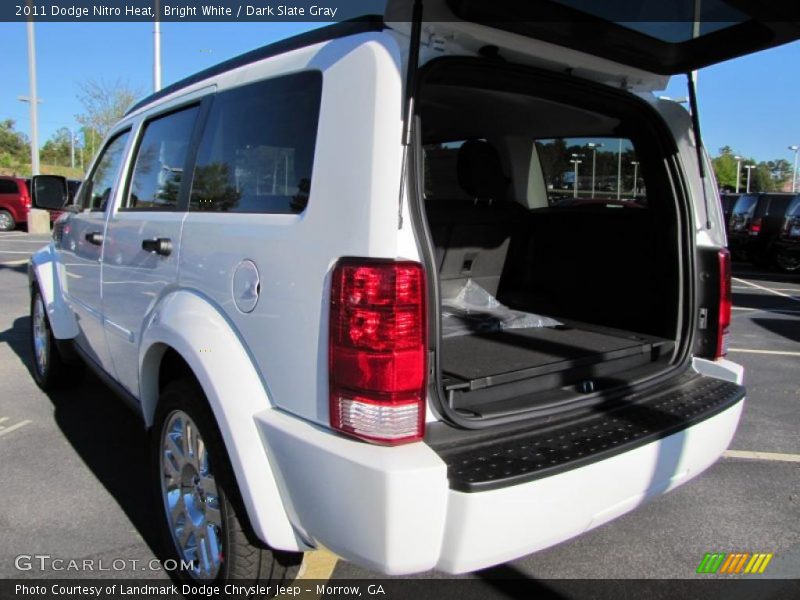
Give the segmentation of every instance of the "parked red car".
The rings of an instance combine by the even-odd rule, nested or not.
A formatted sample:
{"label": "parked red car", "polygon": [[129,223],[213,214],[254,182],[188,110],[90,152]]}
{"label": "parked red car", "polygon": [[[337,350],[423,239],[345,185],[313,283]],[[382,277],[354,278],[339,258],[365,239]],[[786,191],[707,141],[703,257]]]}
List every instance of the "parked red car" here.
{"label": "parked red car", "polygon": [[[18,226],[26,224],[28,220],[28,214],[31,207],[31,197],[29,187],[29,179],[7,176],[0,176],[0,231],[9,231],[14,229]],[[68,187],[70,203],[81,181],[68,180]],[[60,216],[62,211],[50,211],[50,217],[51,223]]]}
{"label": "parked red car", "polygon": [[0,231],[5,231],[12,230],[19,224],[26,223],[28,218],[28,212],[31,206],[31,199],[26,179],[11,177],[0,177]]}

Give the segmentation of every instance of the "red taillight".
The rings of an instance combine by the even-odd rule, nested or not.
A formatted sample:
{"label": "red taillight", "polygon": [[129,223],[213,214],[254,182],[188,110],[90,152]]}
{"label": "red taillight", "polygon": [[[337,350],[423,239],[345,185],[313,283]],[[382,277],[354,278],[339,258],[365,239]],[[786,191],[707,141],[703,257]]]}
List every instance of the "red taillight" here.
{"label": "red taillight", "polygon": [[375,259],[348,259],[339,260],[333,272],[331,294],[329,342],[330,421],[333,428],[353,436],[375,442],[394,444],[420,440],[424,434],[427,365],[426,336],[426,294],[424,273],[420,263]]}
{"label": "red taillight", "polygon": [[749,230],[749,234],[754,236],[759,234],[762,226],[762,219],[756,217],[750,225]]}
{"label": "red taillight", "polygon": [[727,346],[729,329],[731,321],[732,299],[731,274],[731,263],[730,254],[727,249],[723,249],[718,252],[719,268],[719,300],[717,340],[717,344],[715,358],[721,358],[727,354]]}

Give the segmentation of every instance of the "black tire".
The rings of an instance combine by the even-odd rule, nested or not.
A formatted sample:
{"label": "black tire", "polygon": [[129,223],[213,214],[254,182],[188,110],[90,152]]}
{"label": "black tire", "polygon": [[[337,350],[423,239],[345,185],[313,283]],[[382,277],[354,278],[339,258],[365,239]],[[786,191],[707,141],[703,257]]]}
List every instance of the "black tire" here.
{"label": "black tire", "polygon": [[[303,554],[273,550],[253,535],[218,426],[201,389],[194,379],[180,379],[167,384],[161,395],[150,436],[151,469],[153,476],[162,540],[167,555],[181,565],[181,560],[194,560],[194,556],[188,554],[179,547],[169,515],[167,493],[170,479],[161,460],[168,461],[165,444],[166,428],[175,435],[174,423],[185,415],[197,431],[192,437],[202,440],[207,456],[207,473],[213,474],[217,496],[201,491],[192,498],[201,497],[203,527],[207,529],[206,512],[209,506],[218,507],[222,527],[213,527],[215,538],[218,531],[221,542],[220,562],[215,575],[211,571],[204,574],[178,568],[174,573],[178,579],[195,583],[221,583],[229,581],[261,582],[273,586],[290,582],[297,577]],[[188,482],[177,495],[181,495],[192,486]],[[181,513],[186,518],[189,514],[185,504]]]}
{"label": "black tire", "polygon": [[13,231],[16,227],[16,223],[14,219],[12,214],[8,211],[4,209],[0,209],[0,231]]}
{"label": "black tire", "polygon": [[[32,372],[37,385],[43,390],[48,391],[60,388],[71,387],[80,383],[83,379],[84,369],[82,363],[71,363],[66,361],[57,341],[53,335],[43,299],[38,285],[34,285],[31,291],[30,316],[30,332],[29,337],[33,358]],[[37,338],[41,346],[37,348]]]}
{"label": "black tire", "polygon": [[775,256],[775,264],[781,272],[790,273],[796,273],[800,272],[800,252],[796,253],[791,253],[786,250],[779,250]]}

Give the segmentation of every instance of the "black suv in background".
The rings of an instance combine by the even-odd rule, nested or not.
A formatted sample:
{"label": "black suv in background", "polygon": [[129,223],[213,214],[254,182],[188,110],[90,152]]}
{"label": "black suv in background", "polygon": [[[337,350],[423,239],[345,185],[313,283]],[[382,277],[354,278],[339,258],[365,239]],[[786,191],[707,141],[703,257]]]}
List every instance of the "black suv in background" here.
{"label": "black suv in background", "polygon": [[782,270],[788,272],[800,272],[800,193],[794,197],[787,210],[783,225],[774,244],[774,256],[776,265]]}
{"label": "black suv in background", "polygon": [[726,231],[728,233],[729,225],[735,204],[742,194],[738,193],[721,193],[720,198],[724,219]]}
{"label": "black suv in background", "polygon": [[753,193],[740,196],[733,208],[728,227],[729,247],[734,258],[748,261],[757,266],[766,267],[776,263],[777,243],[785,227],[788,208],[799,195],[782,193]]}

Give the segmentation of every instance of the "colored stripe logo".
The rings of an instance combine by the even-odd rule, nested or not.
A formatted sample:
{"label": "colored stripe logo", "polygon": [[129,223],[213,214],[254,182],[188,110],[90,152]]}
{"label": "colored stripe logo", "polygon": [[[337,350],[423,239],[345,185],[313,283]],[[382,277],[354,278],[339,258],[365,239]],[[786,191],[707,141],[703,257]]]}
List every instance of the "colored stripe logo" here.
{"label": "colored stripe logo", "polygon": [[764,573],[769,563],[773,557],[773,553],[706,553],[700,564],[697,568],[696,573],[701,574],[759,574]]}

